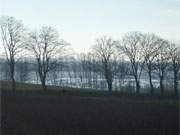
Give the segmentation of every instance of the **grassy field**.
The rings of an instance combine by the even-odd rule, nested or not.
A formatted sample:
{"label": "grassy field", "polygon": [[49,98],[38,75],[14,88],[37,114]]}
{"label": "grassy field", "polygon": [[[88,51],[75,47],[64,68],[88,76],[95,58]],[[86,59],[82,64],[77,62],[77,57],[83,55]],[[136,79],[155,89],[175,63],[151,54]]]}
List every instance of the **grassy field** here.
{"label": "grassy field", "polygon": [[124,95],[120,93],[114,93],[110,95],[106,92],[97,92],[90,90],[85,90],[87,91],[77,89],[54,87],[49,87],[47,92],[43,92],[40,90],[40,86],[27,84],[18,84],[17,92],[13,92],[5,89],[9,86],[7,82],[3,82],[3,86],[1,85],[1,123],[2,135],[179,135],[179,101],[171,97],[153,97],[141,95],[140,96],[130,95]]}

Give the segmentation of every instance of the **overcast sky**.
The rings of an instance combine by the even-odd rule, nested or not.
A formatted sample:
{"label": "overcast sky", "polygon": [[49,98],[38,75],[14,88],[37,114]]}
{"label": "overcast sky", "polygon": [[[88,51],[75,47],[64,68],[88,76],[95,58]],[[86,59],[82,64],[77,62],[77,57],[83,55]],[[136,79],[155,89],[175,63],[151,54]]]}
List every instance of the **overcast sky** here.
{"label": "overcast sky", "polygon": [[115,39],[120,39],[125,32],[134,31],[150,32],[171,40],[180,40],[180,0],[0,0],[1,15],[5,15],[12,16],[23,21],[24,25],[32,29],[38,28],[44,25],[52,26],[57,28],[60,34],[61,38],[71,43],[73,48],[78,52],[85,51],[89,50],[90,46],[94,44],[95,39],[103,35],[111,36]]}

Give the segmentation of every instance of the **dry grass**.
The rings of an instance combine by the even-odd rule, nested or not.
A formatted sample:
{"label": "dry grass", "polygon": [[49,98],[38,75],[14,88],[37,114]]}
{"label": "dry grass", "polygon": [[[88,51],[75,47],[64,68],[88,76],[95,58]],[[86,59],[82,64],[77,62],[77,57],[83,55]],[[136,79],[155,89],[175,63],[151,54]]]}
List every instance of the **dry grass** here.
{"label": "dry grass", "polygon": [[108,92],[102,91],[96,91],[88,89],[78,89],[74,88],[49,86],[46,92],[43,92],[40,85],[17,83],[16,91],[12,92],[10,82],[1,82],[1,102],[2,108],[1,112],[2,116],[2,135],[18,135],[22,134],[29,135],[102,135],[153,135],[179,135],[179,100],[176,99],[170,96],[162,97],[156,96],[125,94],[113,92],[110,96]]}

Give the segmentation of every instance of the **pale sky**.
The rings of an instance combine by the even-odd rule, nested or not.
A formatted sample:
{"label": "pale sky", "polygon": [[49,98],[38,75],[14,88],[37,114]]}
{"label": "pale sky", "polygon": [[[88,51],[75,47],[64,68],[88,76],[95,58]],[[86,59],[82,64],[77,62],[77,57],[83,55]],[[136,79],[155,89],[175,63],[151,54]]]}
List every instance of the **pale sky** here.
{"label": "pale sky", "polygon": [[4,15],[13,16],[18,19],[22,20],[25,26],[31,29],[36,29],[43,25],[52,26],[58,29],[61,37],[65,40],[70,43],[76,52],[88,51],[91,45],[95,44],[95,39],[99,37],[104,35],[111,36],[115,39],[119,39],[126,33],[132,31],[136,31],[149,32],[154,33],[164,38],[171,40],[180,40],[180,0],[0,0],[0,15]]}

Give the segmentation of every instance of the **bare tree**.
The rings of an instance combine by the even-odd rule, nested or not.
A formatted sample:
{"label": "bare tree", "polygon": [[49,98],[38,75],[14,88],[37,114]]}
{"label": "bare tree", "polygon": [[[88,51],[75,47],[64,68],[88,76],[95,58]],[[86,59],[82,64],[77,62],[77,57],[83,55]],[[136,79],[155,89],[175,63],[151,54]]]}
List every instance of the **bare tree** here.
{"label": "bare tree", "polygon": [[117,42],[113,40],[109,37],[104,37],[106,36],[102,37],[96,40],[96,43],[94,47],[93,46],[93,50],[98,59],[100,59],[102,63],[102,67],[104,75],[105,78],[107,83],[109,92],[112,92],[112,85],[114,76],[113,65],[113,61],[114,61],[116,57],[115,56],[116,54],[115,47],[117,43]]}
{"label": "bare tree", "polygon": [[165,72],[167,68],[169,65],[169,61],[170,57],[169,52],[169,42],[163,39],[162,38],[159,42],[160,46],[161,46],[158,52],[158,54],[156,58],[155,57],[156,61],[155,62],[156,66],[156,70],[159,77],[160,88],[161,94],[162,96],[164,93],[164,84]]}
{"label": "bare tree", "polygon": [[154,92],[154,87],[152,81],[152,73],[154,69],[155,71],[154,62],[156,57],[157,57],[159,49],[161,48],[161,44],[160,43],[161,39],[157,36],[153,34],[143,34],[143,38],[142,47],[143,56],[145,59],[145,65],[146,65],[149,78],[150,88],[151,89],[150,93],[153,94]]}
{"label": "bare tree", "polygon": [[24,44],[23,45],[24,30],[25,30],[23,25],[21,21],[14,18],[12,17],[4,16],[0,18],[1,33],[2,41],[4,48],[5,53],[9,67],[10,71],[10,76],[12,83],[12,88],[14,92],[15,90],[15,64],[17,56]]}
{"label": "bare tree", "polygon": [[170,58],[173,72],[174,76],[174,91],[177,96],[178,94],[178,73],[180,69],[180,47],[177,45],[179,44],[171,43],[170,48]]}
{"label": "bare tree", "polygon": [[51,27],[48,27],[44,26],[38,31],[40,32],[33,32],[29,34],[29,41],[27,47],[28,50],[33,54],[36,59],[38,67],[38,72],[41,83],[44,91],[45,89],[46,91],[46,83],[47,75],[51,69],[52,70],[56,65],[57,60],[60,56],[62,57],[65,53],[67,44],[59,39],[59,35],[57,31]]}
{"label": "bare tree", "polygon": [[119,51],[123,51],[123,52],[127,57],[130,61],[133,74],[136,84],[136,93],[139,94],[140,90],[140,81],[142,70],[144,66],[145,60],[142,54],[142,42],[143,34],[139,32],[131,32],[127,34],[123,37],[121,44],[117,46],[117,48]]}

